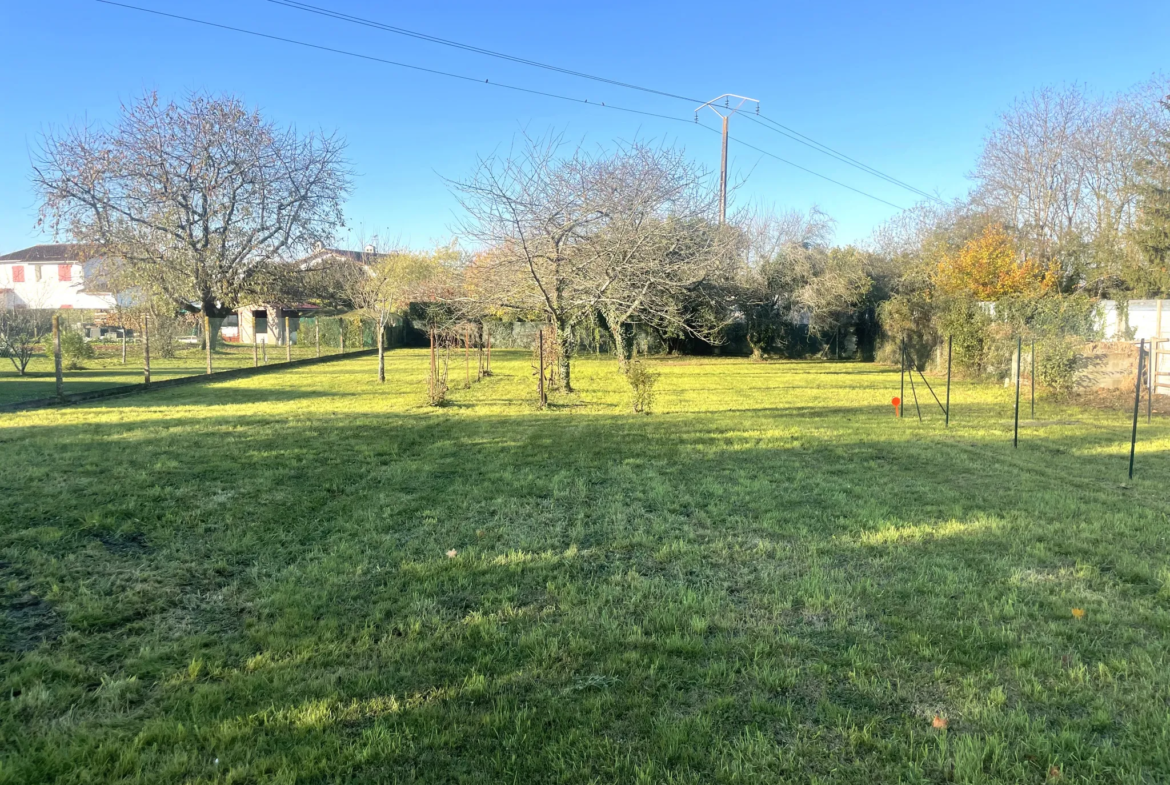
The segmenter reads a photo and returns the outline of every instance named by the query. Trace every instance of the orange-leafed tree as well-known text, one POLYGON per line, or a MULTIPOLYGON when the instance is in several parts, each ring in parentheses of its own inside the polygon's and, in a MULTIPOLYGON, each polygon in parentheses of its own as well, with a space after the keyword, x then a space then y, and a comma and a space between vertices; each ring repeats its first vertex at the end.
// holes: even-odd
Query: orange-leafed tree
POLYGON ((938 263, 933 276, 934 289, 943 295, 968 296, 983 301, 995 301, 1008 296, 1039 292, 1047 285, 1041 270, 1034 262, 1023 257, 1015 243, 1002 226, 993 224, 986 227, 981 233, 964 244, 958 251, 944 254, 938 263))

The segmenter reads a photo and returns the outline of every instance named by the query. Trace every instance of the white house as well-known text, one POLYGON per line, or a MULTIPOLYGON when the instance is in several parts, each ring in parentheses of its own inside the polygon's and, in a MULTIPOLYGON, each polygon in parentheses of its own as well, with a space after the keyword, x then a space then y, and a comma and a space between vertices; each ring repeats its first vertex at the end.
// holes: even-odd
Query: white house
POLYGON ((0 294, 4 307, 38 309, 82 309, 103 310, 115 307, 115 297, 94 281, 100 259, 87 255, 82 246, 70 244, 47 244, 35 246, 0 256, 0 294))

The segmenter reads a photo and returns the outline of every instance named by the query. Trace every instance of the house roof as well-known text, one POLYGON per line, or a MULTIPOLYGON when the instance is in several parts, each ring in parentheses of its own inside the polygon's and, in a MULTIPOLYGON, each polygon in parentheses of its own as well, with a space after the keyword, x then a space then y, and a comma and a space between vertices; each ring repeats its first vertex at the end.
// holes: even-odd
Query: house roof
POLYGON ((79 244, 40 244, 0 256, 0 262, 75 262, 84 261, 93 255, 86 253, 86 246, 79 244))

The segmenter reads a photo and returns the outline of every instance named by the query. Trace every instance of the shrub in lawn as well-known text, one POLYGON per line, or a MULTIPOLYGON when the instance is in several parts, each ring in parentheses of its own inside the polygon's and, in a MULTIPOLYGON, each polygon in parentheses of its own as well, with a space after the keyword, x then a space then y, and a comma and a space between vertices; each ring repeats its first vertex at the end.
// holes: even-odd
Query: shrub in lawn
POLYGON ((96 354, 94 349, 81 333, 71 330, 66 330, 61 332, 60 339, 61 351, 64 367, 70 370, 84 370, 83 361, 95 359, 96 354))
POLYGON ((1083 340, 1072 336, 1062 338, 1052 338, 1038 342, 1036 346, 1036 370, 1037 380, 1045 387, 1051 389, 1057 396, 1065 398, 1075 391, 1078 375, 1087 364, 1082 350, 1083 340))
POLYGON ((635 360, 627 364, 626 379, 631 388, 631 400, 633 411, 637 413, 650 413, 654 399, 654 388, 660 375, 652 371, 643 363, 635 360))

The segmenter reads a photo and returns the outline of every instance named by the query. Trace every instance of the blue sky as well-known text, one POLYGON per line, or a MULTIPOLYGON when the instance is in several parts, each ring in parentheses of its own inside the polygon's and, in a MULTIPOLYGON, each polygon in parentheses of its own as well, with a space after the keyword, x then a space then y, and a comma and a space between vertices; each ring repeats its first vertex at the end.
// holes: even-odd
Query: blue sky
MULTIPOLYGON (((948 198, 963 195, 983 136, 1014 98, 1040 85, 1079 82, 1100 93, 1121 90, 1169 68, 1170 3, 859 3, 694 2, 482 3, 314 0, 314 4, 410 29, 678 94, 708 99, 729 91, 761 99, 763 114, 906 182, 948 198)), ((448 239, 459 210, 443 179, 468 175, 478 157, 507 146, 518 133, 556 131, 594 146, 637 137, 675 143, 712 168, 719 166, 719 136, 687 124, 543 98, 208 28, 84 0, 0 1, 6 53, 0 62, 0 254, 49 238, 36 230, 36 197, 29 183, 29 154, 43 130, 81 121, 104 122, 115 118, 119 104, 152 89, 171 97, 194 89, 237 94, 278 122, 343 134, 358 177, 346 211, 352 228, 341 244, 376 233, 419 247, 448 239)), ((693 105, 532 68, 303 13, 262 0, 125 0, 133 4, 499 82, 691 119, 693 105)), ((837 220, 839 242, 860 241, 897 210, 732 143, 732 177, 747 177, 737 198, 782 209, 818 205, 837 220)), ((900 206, 913 204, 915 196, 747 122, 733 119, 731 135, 900 206)))

